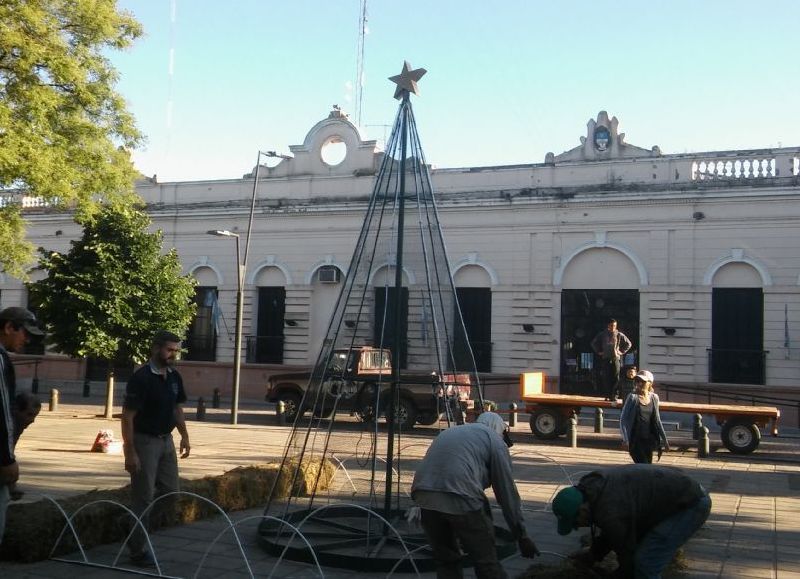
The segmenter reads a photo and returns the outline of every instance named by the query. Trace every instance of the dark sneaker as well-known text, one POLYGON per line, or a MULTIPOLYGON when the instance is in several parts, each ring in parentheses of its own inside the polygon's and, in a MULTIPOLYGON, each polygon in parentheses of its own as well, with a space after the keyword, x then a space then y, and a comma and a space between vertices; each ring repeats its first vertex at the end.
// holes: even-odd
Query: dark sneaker
POLYGON ((139 553, 132 553, 130 556, 130 563, 135 566, 140 567, 155 567, 155 559, 150 551, 143 551, 139 553))

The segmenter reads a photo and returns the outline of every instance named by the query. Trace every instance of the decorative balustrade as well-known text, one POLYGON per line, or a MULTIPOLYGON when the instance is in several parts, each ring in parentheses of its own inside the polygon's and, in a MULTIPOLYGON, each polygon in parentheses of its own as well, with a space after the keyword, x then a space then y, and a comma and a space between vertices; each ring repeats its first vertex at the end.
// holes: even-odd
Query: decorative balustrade
POLYGON ((777 177, 779 173, 775 157, 757 157, 755 158, 736 158, 696 160, 692 164, 692 181, 723 179, 749 179, 777 177))
POLYGON ((20 204, 23 209, 30 209, 50 207, 54 204, 39 196, 30 196, 18 193, 10 193, 0 193, 0 208, 15 204, 20 204))

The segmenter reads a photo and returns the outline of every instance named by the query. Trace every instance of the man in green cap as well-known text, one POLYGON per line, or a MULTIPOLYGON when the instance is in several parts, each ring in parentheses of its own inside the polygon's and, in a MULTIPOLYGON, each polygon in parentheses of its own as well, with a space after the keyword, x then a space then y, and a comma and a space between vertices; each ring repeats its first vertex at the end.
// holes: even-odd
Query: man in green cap
POLYGON ((601 561, 611 549, 616 552, 620 564, 615 576, 627 578, 656 579, 671 561, 675 553, 707 520, 711 507, 711 498, 699 483, 676 469, 648 464, 632 464, 593 471, 581 478, 577 485, 562 489, 553 500, 552 510, 558 521, 558 534, 565 535, 580 527, 591 527, 592 544, 590 552, 594 560, 601 561))

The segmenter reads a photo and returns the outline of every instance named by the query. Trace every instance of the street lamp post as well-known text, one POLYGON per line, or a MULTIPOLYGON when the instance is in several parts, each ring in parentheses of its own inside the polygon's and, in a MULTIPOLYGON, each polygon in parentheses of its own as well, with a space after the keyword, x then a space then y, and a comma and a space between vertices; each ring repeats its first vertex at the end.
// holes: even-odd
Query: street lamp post
POLYGON ((240 234, 226 230, 209 230, 208 234, 217 236, 232 237, 236 238, 237 290, 234 365, 233 370, 233 389, 231 415, 231 424, 237 425, 240 382, 241 354, 241 347, 243 328, 243 290, 250 246, 250 242, 257 198, 260 164, 262 156, 287 160, 292 160, 292 156, 269 151, 265 152, 259 150, 255 169, 252 195, 243 261, 240 257, 240 234))
POLYGON ((236 246, 237 282, 236 309, 236 317, 234 345, 233 378, 233 387, 231 407, 231 424, 236 425, 238 422, 238 413, 240 382, 241 358, 241 347, 243 328, 243 289, 246 264, 242 263, 240 255, 240 235, 228 230, 210 230, 207 234, 218 236, 230 237, 235 238, 236 246))

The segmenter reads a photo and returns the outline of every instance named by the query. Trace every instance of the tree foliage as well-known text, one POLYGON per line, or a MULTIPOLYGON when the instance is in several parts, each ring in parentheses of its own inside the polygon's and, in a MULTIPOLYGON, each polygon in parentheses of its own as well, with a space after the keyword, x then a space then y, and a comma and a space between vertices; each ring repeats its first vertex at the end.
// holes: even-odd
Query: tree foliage
POLYGON ((116 72, 105 55, 110 50, 125 49, 141 34, 140 24, 129 14, 117 10, 116 0, 3 0, 0 4, 0 195, 0 249, 13 249, 0 252, 0 267, 18 276, 33 253, 24 240, 24 230, 19 221, 9 224, 9 216, 18 215, 19 196, 38 197, 52 205, 75 207, 80 214, 95 211, 99 200, 131 202, 136 174, 127 151, 139 143, 141 138, 121 96, 115 92, 116 72))
POLYGON ((31 302, 46 325, 51 342, 61 351, 73 356, 89 356, 112 360, 144 361, 149 355, 150 341, 156 330, 165 329, 183 336, 196 311, 193 301, 195 282, 190 276, 183 276, 177 253, 174 249, 162 255, 162 234, 147 232, 151 220, 144 212, 132 207, 104 206, 98 214, 84 219, 82 239, 71 242, 71 250, 66 254, 41 250, 40 265, 49 272, 46 278, 29 285, 31 302))

